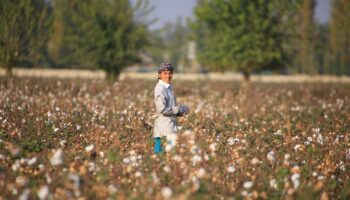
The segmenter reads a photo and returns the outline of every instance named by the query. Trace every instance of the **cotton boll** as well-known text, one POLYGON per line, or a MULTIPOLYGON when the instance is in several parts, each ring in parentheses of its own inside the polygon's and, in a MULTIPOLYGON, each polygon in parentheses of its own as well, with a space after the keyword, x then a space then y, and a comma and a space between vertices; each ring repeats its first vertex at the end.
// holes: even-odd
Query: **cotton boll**
POLYGON ((55 151, 51 159, 50 160, 51 165, 55 166, 63 164, 63 154, 62 149, 59 149, 55 151))
POLYGON ((300 177, 300 174, 295 173, 295 174, 292 175, 291 178, 293 185, 294 189, 297 189, 298 188, 300 184, 300 179, 299 181, 300 177))
POLYGON ((89 152, 93 150, 94 146, 92 143, 91 145, 89 145, 85 147, 85 151, 89 152))
POLYGON ((215 152, 216 150, 217 143, 216 145, 216 143, 212 143, 212 145, 211 143, 209 147, 211 151, 215 152))
POLYGON ((251 161, 251 164, 256 165, 260 163, 260 160, 258 158, 254 157, 251 161))
POLYGON ((161 189, 161 193, 163 197, 163 198, 168 199, 172 196, 173 192, 171 188, 169 187, 164 187, 161 189))
POLYGON ((30 166, 36 163, 37 161, 37 157, 34 157, 30 159, 27 161, 28 166, 29 165, 30 166))
POLYGON ((270 187, 274 189, 277 189, 278 187, 276 179, 271 179, 270 182, 270 187))
POLYGON ((274 162, 275 160, 275 155, 274 151, 270 151, 267 155, 267 159, 271 162, 274 162))
POLYGON ((167 142, 168 142, 165 148, 165 150, 168 152, 169 151, 176 146, 177 140, 177 134, 172 133, 174 134, 169 134, 167 137, 167 142))
POLYGON ((234 166, 229 166, 227 169, 228 172, 230 173, 234 173, 236 170, 234 166))
POLYGON ((204 168, 201 168, 198 170, 197 171, 196 175, 197 173, 197 177, 202 178, 206 175, 206 172, 204 168))
POLYGON ((247 181, 245 182, 244 182, 243 186, 245 189, 249 189, 252 188, 252 187, 254 183, 253 181, 247 181))
POLYGON ((30 189, 26 188, 19 197, 18 199, 21 200, 28 200, 30 195, 30 191, 31 193, 30 189))
POLYGON ((46 199, 49 194, 49 188, 46 184, 45 186, 41 186, 37 193, 38 198, 42 200, 42 199, 46 199))

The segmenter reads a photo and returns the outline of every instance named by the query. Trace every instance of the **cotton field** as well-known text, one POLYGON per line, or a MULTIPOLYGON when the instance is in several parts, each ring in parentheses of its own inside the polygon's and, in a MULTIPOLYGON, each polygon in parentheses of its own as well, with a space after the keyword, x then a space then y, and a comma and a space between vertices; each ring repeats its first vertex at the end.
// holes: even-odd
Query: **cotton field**
POLYGON ((179 127, 176 146, 164 153, 154 156, 152 132, 155 111, 153 92, 156 81, 127 79, 111 84, 102 80, 84 79, 60 79, 16 78, 11 80, 0 79, 0 199, 183 199, 350 199, 350 84, 298 83, 271 84, 255 82, 243 93, 238 82, 226 81, 173 81, 177 102, 187 104, 190 108, 189 115, 177 119, 179 127))

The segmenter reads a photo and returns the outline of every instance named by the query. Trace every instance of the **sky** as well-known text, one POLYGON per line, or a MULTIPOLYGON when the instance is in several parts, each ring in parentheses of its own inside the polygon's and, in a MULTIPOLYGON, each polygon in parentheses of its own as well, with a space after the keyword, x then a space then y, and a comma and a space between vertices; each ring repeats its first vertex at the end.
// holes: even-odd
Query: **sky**
MULTIPOLYGON (((152 30, 161 28, 166 22, 176 22, 177 18, 181 17, 184 23, 186 17, 192 17, 192 10, 196 4, 196 0, 149 0, 150 4, 155 6, 155 8, 150 16, 152 18, 158 18, 158 21, 150 26, 151 31, 152 30)), ((327 22, 329 18, 330 12, 330 4, 331 0, 317 0, 316 10, 315 15, 316 20, 321 23, 327 22)))

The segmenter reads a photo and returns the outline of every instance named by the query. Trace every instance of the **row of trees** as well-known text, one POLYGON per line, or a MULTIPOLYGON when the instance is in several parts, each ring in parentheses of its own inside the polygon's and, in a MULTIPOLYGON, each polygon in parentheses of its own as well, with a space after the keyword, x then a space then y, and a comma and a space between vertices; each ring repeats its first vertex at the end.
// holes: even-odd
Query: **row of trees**
POLYGON ((31 66, 69 67, 95 69, 104 69, 111 78, 116 77, 124 67, 139 61, 140 52, 145 52, 158 63, 164 58, 177 65, 183 64, 186 56, 186 47, 188 40, 195 40, 197 44, 197 58, 201 65, 209 67, 213 70, 236 70, 242 72, 248 80, 251 73, 267 70, 275 70, 282 72, 316 74, 320 73, 337 74, 350 74, 350 1, 344 0, 333 0, 330 24, 319 24, 314 21, 315 0, 293 0, 289 1, 269 0, 199 0, 194 11, 194 18, 188 27, 183 26, 180 20, 175 24, 166 24, 164 29, 150 32, 147 26, 153 22, 148 16, 153 9, 146 0, 67 0, 1 0, 0 5, 0 65, 5 68, 9 76, 13 67, 18 65, 31 66))
POLYGON ((232 69, 240 71, 249 79, 249 75, 253 72, 277 68, 287 70, 296 73, 316 74, 321 73, 350 75, 350 16, 350 1, 344 0, 333 0, 330 25, 320 25, 314 21, 314 12, 316 4, 316 0, 294 0, 290 1, 266 0, 239 1, 235 0, 200 0, 195 10, 196 20, 192 23, 199 49, 199 61, 212 67, 216 70, 225 70, 232 69))
POLYGON ((11 69, 17 65, 39 65, 43 63, 58 67, 67 66, 94 69, 100 68, 108 72, 109 77, 113 78, 117 76, 125 66, 138 61, 138 52, 148 44, 147 35, 148 35, 147 26, 150 21, 145 20, 144 16, 148 14, 151 10, 147 1, 135 1, 133 8, 128 0, 50 0, 2 0, 0 3, 0 47, 1 65, 7 69, 8 75, 11 75, 11 69))
POLYGON ((47 3, 41 0, 4 0, 0 2, 0 65, 5 68, 8 75, 11 76, 13 67, 19 63, 28 62, 35 63, 42 59, 45 54, 47 54, 46 44, 47 44, 51 27, 52 18, 50 15, 50 8, 47 3))

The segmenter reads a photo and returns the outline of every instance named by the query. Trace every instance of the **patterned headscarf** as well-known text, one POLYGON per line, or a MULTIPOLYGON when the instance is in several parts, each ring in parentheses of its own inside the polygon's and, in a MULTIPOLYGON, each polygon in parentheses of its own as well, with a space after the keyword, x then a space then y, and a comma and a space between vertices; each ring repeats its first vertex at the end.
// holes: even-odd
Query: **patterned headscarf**
POLYGON ((161 73, 163 71, 169 71, 173 72, 174 69, 173 68, 172 64, 171 64, 167 62, 163 63, 161 63, 159 68, 158 73, 161 73))

